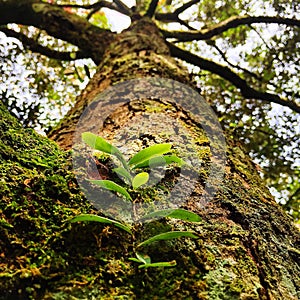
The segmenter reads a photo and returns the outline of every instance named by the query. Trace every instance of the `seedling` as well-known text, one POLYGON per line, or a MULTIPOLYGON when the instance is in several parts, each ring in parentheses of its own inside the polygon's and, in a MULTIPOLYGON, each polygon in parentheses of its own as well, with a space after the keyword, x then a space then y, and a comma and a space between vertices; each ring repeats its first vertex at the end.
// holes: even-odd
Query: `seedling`
POLYGON ((166 143, 156 144, 148 147, 140 151, 136 154, 127 162, 119 149, 109 143, 103 138, 89 132, 84 132, 82 135, 82 140, 93 149, 104 152, 117 158, 121 166, 120 166, 111 170, 123 179, 127 187, 123 187, 110 180, 92 180, 91 182, 100 186, 103 188, 113 191, 122 195, 128 200, 132 200, 130 196, 124 190, 128 191, 131 186, 134 191, 146 184, 149 179, 149 174, 143 171, 135 175, 133 170, 145 168, 152 166, 161 166, 175 163, 179 166, 183 166, 184 161, 175 155, 165 155, 171 152, 171 143, 166 143))
MULTIPOLYGON (((124 180, 125 185, 124 187, 110 180, 90 180, 90 182, 103 188, 117 193, 129 201, 133 201, 132 196, 130 193, 139 189, 147 183, 149 179, 149 173, 144 171, 138 173, 134 175, 134 170, 145 168, 152 166, 162 166, 174 163, 180 166, 184 165, 184 161, 175 155, 170 154, 172 145, 168 143, 156 144, 146 148, 140 151, 136 154, 127 162, 120 150, 106 141, 105 139, 89 132, 82 133, 82 140, 88 145, 94 149, 116 157, 120 165, 111 170, 124 180)), ((178 219, 191 222, 198 222, 201 220, 199 216, 193 212, 182 209, 167 209, 152 212, 139 219, 140 222, 145 221, 150 221, 157 218, 169 218, 178 219)), ((82 214, 70 220, 72 222, 84 221, 85 222, 91 221, 104 223, 112 225, 127 232, 133 237, 134 233, 132 226, 112 219, 91 214, 82 214)), ((135 246, 135 248, 143 248, 152 243, 164 240, 176 239, 181 237, 194 238, 198 238, 194 232, 186 231, 169 231, 151 237, 135 246)), ((158 267, 172 267, 176 265, 176 261, 151 263, 151 257, 136 251, 136 258, 130 258, 130 260, 139 263, 139 268, 158 267)))

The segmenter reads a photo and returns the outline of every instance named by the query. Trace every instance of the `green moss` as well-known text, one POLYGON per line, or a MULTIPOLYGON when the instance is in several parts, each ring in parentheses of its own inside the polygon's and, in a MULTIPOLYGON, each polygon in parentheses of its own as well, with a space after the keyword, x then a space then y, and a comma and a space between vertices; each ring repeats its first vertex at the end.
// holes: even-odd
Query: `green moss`
POLYGON ((69 259, 68 255, 49 243, 60 239, 63 232, 71 227, 64 221, 80 211, 90 210, 88 203, 83 202, 83 197, 76 185, 74 176, 71 172, 71 165, 68 153, 63 152, 52 142, 29 129, 23 129, 7 112, 1 104, 1 114, 0 129, 1 133, 0 150, 0 161, 1 165, 0 174, 1 178, 0 185, 0 192, 2 200, 0 206, 1 226, 2 256, 7 262, 1 273, 1 290, 9 292, 14 295, 26 294, 34 298, 38 289, 35 285, 44 280, 49 274, 66 268, 65 262, 69 259), (32 283, 28 287, 28 278, 32 283))

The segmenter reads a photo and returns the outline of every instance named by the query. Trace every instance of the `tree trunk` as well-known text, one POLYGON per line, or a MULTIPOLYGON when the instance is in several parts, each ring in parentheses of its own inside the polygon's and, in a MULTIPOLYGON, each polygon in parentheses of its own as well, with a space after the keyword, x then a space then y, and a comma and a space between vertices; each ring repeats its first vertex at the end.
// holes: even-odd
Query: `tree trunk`
MULTIPOLYGON (((94 223, 84 224, 80 223, 70 224, 68 220, 79 213, 96 212, 77 185, 70 158, 70 152, 59 149, 54 142, 20 126, 1 105, 1 198, 1 258, 3 270, 1 274, 1 299, 116 299, 231 299, 298 299, 300 295, 300 268, 299 233, 290 219, 275 202, 256 171, 255 166, 244 152, 241 145, 230 137, 226 139, 227 146, 225 174, 213 199, 199 205, 208 180, 212 154, 204 132, 187 112, 178 106, 170 108, 169 102, 154 94, 153 99, 144 99, 122 106, 99 131, 109 139, 113 139, 117 132, 121 132, 128 122, 135 122, 139 114, 148 115, 150 122, 138 125, 140 132, 146 132, 155 141, 164 142, 164 137, 151 116, 152 111, 169 110, 170 118, 175 116, 197 142, 196 153, 202 160, 198 183, 183 205, 201 216, 202 220, 197 224, 187 222, 155 221, 148 224, 136 224, 134 238, 116 228, 94 223), (191 230, 198 234, 198 239, 181 239, 154 244, 146 250, 153 262, 177 260, 177 267, 140 269, 127 258, 134 257, 133 242, 170 229, 191 230)), ((116 36, 108 46, 97 72, 68 115, 50 135, 63 148, 70 150, 78 121, 83 111, 98 95, 112 85, 136 78, 151 77, 168 78, 193 86, 186 70, 170 57, 168 48, 153 23, 145 18, 133 24, 130 29, 116 36)), ((95 119, 90 119, 90 125, 95 123, 95 119)))

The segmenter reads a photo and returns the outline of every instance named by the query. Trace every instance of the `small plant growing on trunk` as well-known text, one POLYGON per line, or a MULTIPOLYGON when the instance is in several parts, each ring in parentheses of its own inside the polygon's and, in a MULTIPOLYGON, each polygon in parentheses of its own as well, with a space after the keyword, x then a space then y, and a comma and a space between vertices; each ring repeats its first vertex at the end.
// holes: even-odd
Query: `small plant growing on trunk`
MULTIPOLYGON (((154 166, 160 166, 169 165, 174 163, 180 167, 186 163, 175 154, 170 154, 172 145, 169 143, 156 144, 143 149, 136 154, 127 162, 120 150, 101 137, 89 132, 82 133, 82 140, 93 149, 100 151, 115 157, 118 160, 119 166, 111 170, 124 180, 124 187, 111 180, 90 180, 90 182, 104 189, 112 191, 120 195, 129 201, 133 201, 131 193, 139 189, 147 183, 149 179, 149 172, 143 171, 134 174, 134 171, 154 166)), ((150 257, 142 253, 138 250, 152 243, 163 240, 177 239, 183 237, 194 238, 198 238, 193 231, 169 231, 152 236, 135 246, 135 258, 130 258, 130 260, 139 263, 139 268, 160 267, 172 267, 176 265, 176 261, 164 262, 158 262, 152 263, 150 257)), ((154 219, 155 218, 169 218, 178 219, 191 222, 198 222, 201 220, 198 215, 190 211, 182 209, 165 209, 152 212, 139 219, 140 222, 154 219)), ((134 236, 132 225, 127 224, 113 219, 91 214, 80 214, 69 221, 74 222, 87 222, 91 221, 104 223, 116 226, 117 228, 121 229, 134 236)))

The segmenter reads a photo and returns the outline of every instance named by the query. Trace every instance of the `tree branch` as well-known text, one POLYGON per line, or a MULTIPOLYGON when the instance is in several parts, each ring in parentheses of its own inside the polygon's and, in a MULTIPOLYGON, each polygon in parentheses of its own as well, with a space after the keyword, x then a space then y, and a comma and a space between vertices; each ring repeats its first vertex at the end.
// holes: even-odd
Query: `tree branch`
POLYGON ((262 35, 255 27, 250 24, 249 27, 251 29, 255 32, 264 44, 270 51, 271 49, 271 48, 269 44, 269 42, 268 44, 262 35))
POLYGON ((62 52, 50 49, 50 48, 40 45, 37 41, 23 34, 7 28, 1 27, 0 26, 0 31, 1 31, 7 35, 7 36, 15 38, 21 41, 25 47, 26 47, 32 51, 35 52, 39 53, 46 56, 50 58, 61 60, 69 61, 77 59, 86 58, 89 56, 84 52, 82 51, 66 52, 62 52))
POLYGON ((113 39, 114 34, 109 31, 105 30, 91 24, 87 21, 77 15, 68 13, 61 8, 53 5, 35 0, 29 0, 17 2, 17 6, 15 0, 0 1, 0 25, 5 25, 9 23, 15 23, 25 25, 31 25, 46 31, 49 35, 63 40, 77 46, 97 63, 99 63, 102 55, 110 43, 113 39))
POLYGON ((87 10, 91 10, 92 11, 88 14, 87 19, 91 19, 89 18, 95 13, 102 8, 106 8, 117 11, 118 12, 125 15, 130 16, 131 14, 131 10, 123 3, 119 0, 115 0, 114 3, 103 0, 102 0, 92 4, 55 4, 53 5, 57 7, 68 8, 79 8, 87 10))
POLYGON ((192 0, 184 4, 180 7, 176 9, 174 13, 178 15, 180 14, 189 8, 193 5, 198 3, 199 2, 201 1, 199 0, 192 0))
POLYGON ((208 44, 215 48, 217 51, 221 56, 226 63, 232 67, 239 70, 244 72, 244 73, 249 75, 253 77, 258 80, 262 80, 262 78, 258 75, 257 74, 250 71, 244 68, 234 64, 230 62, 223 51, 218 47, 214 41, 209 40, 210 43, 209 44, 207 40, 207 44, 208 44))
POLYGON ((91 4, 52 4, 53 6, 65 8, 79 8, 88 10, 91 9, 99 9, 103 7, 109 8, 110 9, 115 10, 118 8, 112 3, 104 0, 91 4))
MULTIPOLYGON (((251 76, 257 80, 262 82, 264 81, 263 77, 260 76, 255 73, 248 70, 244 68, 234 64, 230 62, 223 51, 217 46, 213 40, 205 41, 208 42, 206 43, 213 46, 218 52, 226 63, 235 69, 237 69, 244 72, 244 74, 249 74, 247 75, 251 76)), ((299 98, 300 98, 300 94, 299 93, 284 91, 285 94, 292 97, 299 98)), ((268 82, 268 85, 270 85, 274 87, 274 88, 278 88, 277 87, 274 83, 270 82, 268 82)))
POLYGON ((133 12, 132 11, 127 5, 120 0, 114 0, 114 2, 118 8, 119 9, 118 11, 128 16, 131 16, 133 12))
POLYGON ((155 12, 156 9, 158 4, 159 0, 152 0, 145 15, 146 16, 150 18, 152 18, 154 16, 155 12))
POLYGON ((261 16, 257 17, 241 16, 235 16, 230 18, 210 28, 201 30, 196 32, 173 31, 173 32, 162 30, 162 32, 165 38, 175 38, 182 41, 204 40, 209 39, 226 31, 231 28, 235 28, 241 25, 248 25, 256 23, 266 23, 266 24, 270 23, 281 24, 300 27, 300 20, 290 18, 274 17, 261 16))
POLYGON ((52 4, 57 7, 70 8, 79 8, 88 10, 92 10, 94 13, 102 8, 108 8, 112 10, 114 10, 122 14, 129 16, 133 13, 132 12, 130 8, 120 0, 115 0, 112 2, 114 3, 103 0, 102 0, 92 4, 52 4))
POLYGON ((155 19, 162 22, 166 23, 177 22, 191 30, 196 30, 190 26, 187 22, 179 18, 179 14, 180 14, 193 5, 199 2, 199 0, 191 0, 175 10, 174 12, 170 13, 156 13, 155 15, 155 19))
POLYGON ((183 20, 179 18, 178 17, 178 21, 177 22, 182 25, 186 27, 190 30, 195 30, 195 28, 191 27, 188 23, 188 22, 183 20))
POLYGON ((168 43, 170 50, 172 55, 194 65, 218 75, 230 82, 239 89, 243 97, 253 99, 261 100, 266 101, 272 103, 276 103, 288 107, 295 112, 300 113, 300 107, 295 103, 291 101, 286 100, 276 95, 266 92, 257 91, 249 86, 246 81, 241 78, 235 73, 227 67, 218 64, 214 62, 200 57, 187 51, 181 49, 170 43, 168 43))

